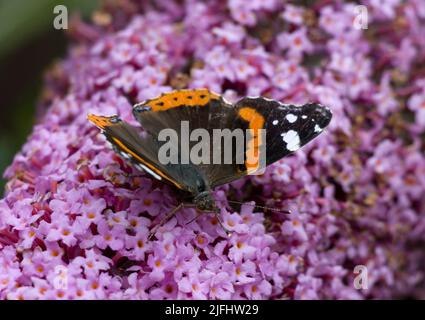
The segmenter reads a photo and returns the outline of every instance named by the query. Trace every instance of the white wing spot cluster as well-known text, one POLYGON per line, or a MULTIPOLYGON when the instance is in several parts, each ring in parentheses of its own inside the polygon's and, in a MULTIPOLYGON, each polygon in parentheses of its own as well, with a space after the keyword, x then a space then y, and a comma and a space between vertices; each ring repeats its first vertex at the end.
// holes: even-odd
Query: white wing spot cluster
POLYGON ((286 144, 286 149, 290 151, 295 151, 299 149, 300 147, 300 140, 299 136, 297 132, 293 130, 289 130, 288 132, 284 133, 281 134, 283 140, 286 144))
POLYGON ((297 119, 298 117, 295 115, 291 113, 290 113, 286 115, 286 118, 289 123, 294 123, 297 119))

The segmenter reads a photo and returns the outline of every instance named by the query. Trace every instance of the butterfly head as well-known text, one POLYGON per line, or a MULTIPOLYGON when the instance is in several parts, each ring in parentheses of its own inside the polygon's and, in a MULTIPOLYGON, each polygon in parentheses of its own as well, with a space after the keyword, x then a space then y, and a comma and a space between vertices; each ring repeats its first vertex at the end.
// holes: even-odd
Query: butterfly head
POLYGON ((219 209, 216 206, 215 201, 212 197, 210 192, 208 191, 204 191, 195 196, 194 200, 193 201, 197 208, 201 211, 215 212, 219 209))

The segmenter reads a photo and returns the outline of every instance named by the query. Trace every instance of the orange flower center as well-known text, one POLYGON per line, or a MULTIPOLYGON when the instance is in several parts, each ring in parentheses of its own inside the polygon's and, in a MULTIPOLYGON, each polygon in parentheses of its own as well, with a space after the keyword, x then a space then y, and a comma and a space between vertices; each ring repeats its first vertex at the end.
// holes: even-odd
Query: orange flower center
POLYGON ((200 236, 197 237, 197 242, 202 245, 204 243, 204 239, 200 236))
POLYGON ((137 242, 137 246, 140 248, 143 248, 144 246, 144 242, 142 240, 138 240, 137 242))
POLYGON ((300 37, 296 37, 294 40, 294 44, 297 46, 301 46, 302 42, 301 38, 300 37))

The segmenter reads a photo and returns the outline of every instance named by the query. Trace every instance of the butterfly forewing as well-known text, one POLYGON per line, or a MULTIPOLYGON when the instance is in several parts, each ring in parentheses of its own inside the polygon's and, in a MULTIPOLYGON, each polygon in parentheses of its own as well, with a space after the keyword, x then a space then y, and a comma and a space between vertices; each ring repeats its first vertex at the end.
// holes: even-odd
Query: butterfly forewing
MULTIPOLYGON (((252 117, 263 117, 263 128, 266 133, 266 144, 264 149, 266 150, 266 165, 269 165, 282 158, 294 152, 320 134, 329 123, 332 117, 332 115, 329 109, 319 104, 310 103, 298 106, 287 104, 283 104, 277 101, 263 98, 262 97, 254 98, 247 97, 242 99, 236 103, 235 108, 237 109, 238 121, 234 124, 239 127, 239 123, 246 121, 242 119, 240 114, 242 110, 249 108, 253 110, 252 117)), ((251 122, 252 118, 247 120, 251 122)))

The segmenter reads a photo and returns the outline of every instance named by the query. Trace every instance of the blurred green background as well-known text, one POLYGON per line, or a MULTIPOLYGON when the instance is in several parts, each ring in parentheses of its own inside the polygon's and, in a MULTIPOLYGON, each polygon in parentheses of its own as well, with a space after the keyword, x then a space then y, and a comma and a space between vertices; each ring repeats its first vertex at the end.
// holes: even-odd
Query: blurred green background
POLYGON ((56 15, 52 12, 56 5, 66 5, 69 17, 75 12, 79 12, 84 19, 89 19, 94 9, 98 7, 99 0, 0 0, 0 109, 1 113, 0 120, 0 197, 3 193, 4 187, 3 171, 13 161, 13 157, 25 141, 32 128, 36 106, 41 93, 43 73, 54 61, 63 57, 66 51, 67 39, 64 30, 56 30, 53 26, 53 21, 56 15))

